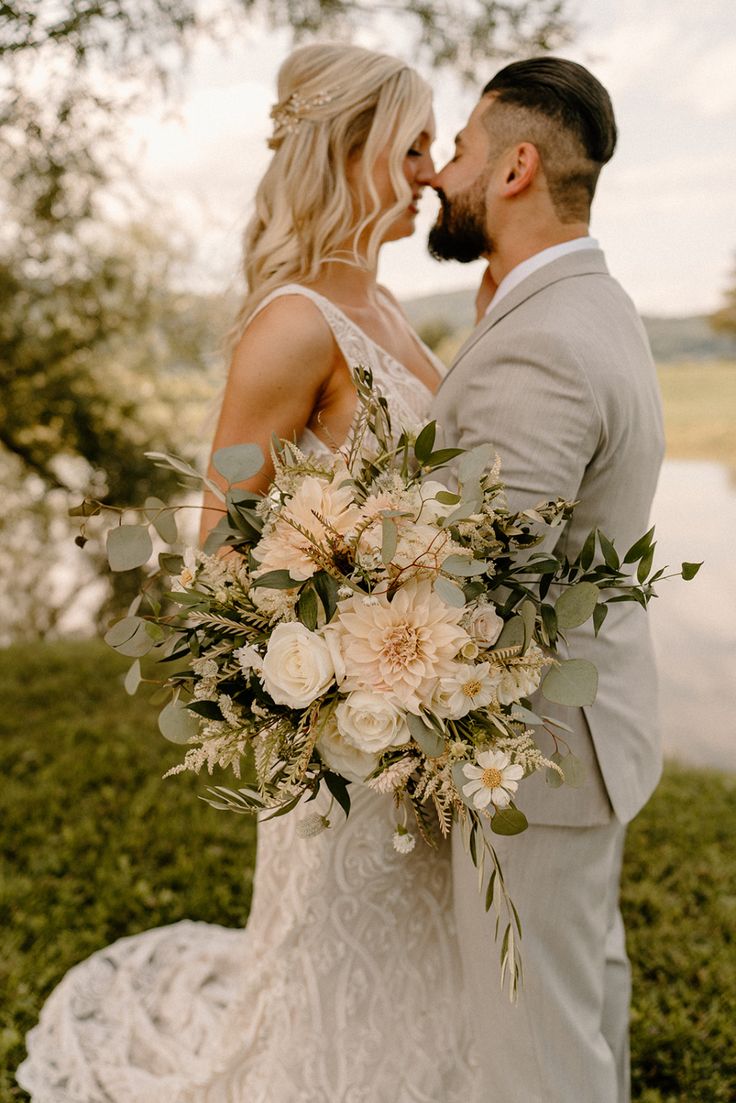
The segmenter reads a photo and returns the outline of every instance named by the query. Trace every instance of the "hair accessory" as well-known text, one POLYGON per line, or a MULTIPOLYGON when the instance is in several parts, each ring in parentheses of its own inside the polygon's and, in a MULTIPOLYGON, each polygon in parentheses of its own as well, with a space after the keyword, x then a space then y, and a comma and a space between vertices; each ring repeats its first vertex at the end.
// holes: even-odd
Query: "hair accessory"
POLYGON ((298 129, 300 124, 312 110, 330 103, 334 97, 334 93, 324 91, 307 98, 303 97, 299 92, 294 92, 284 101, 275 105, 270 112, 270 116, 274 124, 274 131, 268 142, 270 148, 277 149, 285 135, 295 133, 298 129))

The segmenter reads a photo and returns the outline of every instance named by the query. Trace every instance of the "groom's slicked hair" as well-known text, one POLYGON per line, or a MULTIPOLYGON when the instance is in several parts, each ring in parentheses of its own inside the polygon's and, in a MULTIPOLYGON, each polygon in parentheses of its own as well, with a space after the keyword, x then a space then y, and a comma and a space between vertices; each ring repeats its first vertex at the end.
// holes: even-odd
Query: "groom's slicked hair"
POLYGON ((555 57, 538 57, 511 63, 499 71, 483 88, 483 95, 493 95, 493 102, 485 118, 496 151, 500 142, 509 145, 519 141, 529 141, 538 148, 553 203, 563 221, 587 220, 601 167, 612 157, 616 145, 617 131, 611 100, 605 88, 584 66, 569 60, 555 57))

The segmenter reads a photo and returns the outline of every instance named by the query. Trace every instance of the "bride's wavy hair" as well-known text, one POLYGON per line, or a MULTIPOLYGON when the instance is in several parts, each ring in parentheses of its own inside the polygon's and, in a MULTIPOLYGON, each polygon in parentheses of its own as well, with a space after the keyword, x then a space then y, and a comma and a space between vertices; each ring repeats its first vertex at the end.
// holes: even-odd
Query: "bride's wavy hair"
POLYGON ((281 66, 278 78, 278 102, 271 113, 275 127, 269 145, 275 152, 255 194, 255 211, 244 234, 244 272, 248 291, 229 337, 235 342, 260 301, 276 288, 290 282, 305 283, 315 279, 325 259, 339 257, 361 263, 356 247, 367 232, 367 262, 373 266, 385 232, 411 201, 411 189, 402 172, 404 157, 426 124, 431 107, 431 90, 418 73, 397 58, 344 44, 313 44, 296 49, 281 66), (395 203, 384 212, 371 176, 378 155, 386 147, 395 203))

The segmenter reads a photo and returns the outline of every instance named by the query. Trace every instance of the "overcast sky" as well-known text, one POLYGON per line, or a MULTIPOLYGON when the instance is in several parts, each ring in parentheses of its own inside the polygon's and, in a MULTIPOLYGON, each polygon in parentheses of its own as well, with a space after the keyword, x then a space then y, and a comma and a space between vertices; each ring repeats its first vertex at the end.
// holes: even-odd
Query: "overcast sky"
MULTIPOLYGON (((718 306, 736 259, 736 0, 578 0, 575 10, 580 31, 575 43, 560 53, 588 65, 611 92, 620 132, 618 151, 601 176, 593 209, 592 231, 604 247, 610 267, 644 313, 668 315, 710 311, 718 306)), ((148 187, 197 241, 199 251, 192 277, 200 287, 213 291, 231 286, 238 262, 240 232, 248 217, 253 190, 269 159, 266 140, 278 66, 290 48, 287 35, 254 29, 226 50, 210 45, 195 53, 174 118, 158 109, 136 121, 131 138, 148 187)), ((426 255, 426 233, 436 214, 437 198, 426 192, 415 237, 385 247, 380 277, 401 297, 472 286, 478 277, 479 265, 437 264, 426 255)), ((449 76, 432 77, 438 128, 434 157, 439 165, 449 156, 454 134, 462 126, 477 96, 449 76)), ((491 63, 477 76, 479 89, 499 66, 491 63)), ((396 40, 383 46, 399 52, 396 40)))

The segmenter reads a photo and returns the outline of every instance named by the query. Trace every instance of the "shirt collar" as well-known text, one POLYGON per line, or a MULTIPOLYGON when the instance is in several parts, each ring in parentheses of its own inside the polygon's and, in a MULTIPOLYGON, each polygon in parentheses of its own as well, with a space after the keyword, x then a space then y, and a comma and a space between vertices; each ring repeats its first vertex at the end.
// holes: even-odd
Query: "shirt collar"
POLYGON ((591 236, 587 235, 549 247, 528 258, 509 271, 498 286, 494 295, 485 312, 486 315, 515 287, 534 272, 565 255, 581 250, 599 249, 599 242, 591 236))

